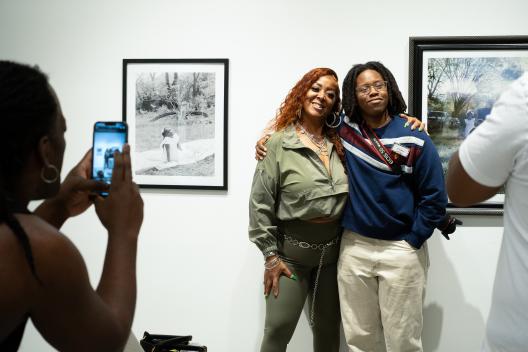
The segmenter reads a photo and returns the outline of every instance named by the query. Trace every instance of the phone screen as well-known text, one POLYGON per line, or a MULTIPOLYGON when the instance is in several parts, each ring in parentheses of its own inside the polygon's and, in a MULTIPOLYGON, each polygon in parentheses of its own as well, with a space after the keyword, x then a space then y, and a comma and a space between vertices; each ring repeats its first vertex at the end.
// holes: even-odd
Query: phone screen
MULTIPOLYGON (((128 130, 127 126, 125 122, 96 122, 94 126, 93 137, 92 162, 92 178, 110 184, 114 165, 114 151, 122 151, 123 145, 127 142, 128 130)), ((108 192, 104 192, 100 195, 107 196, 108 192)))

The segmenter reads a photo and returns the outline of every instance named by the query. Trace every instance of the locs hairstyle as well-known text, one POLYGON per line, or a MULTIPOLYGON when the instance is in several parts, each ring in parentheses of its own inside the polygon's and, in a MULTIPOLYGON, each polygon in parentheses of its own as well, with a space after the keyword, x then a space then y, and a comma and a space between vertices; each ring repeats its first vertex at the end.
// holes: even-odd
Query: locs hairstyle
POLYGON ((381 62, 371 61, 364 64, 357 64, 353 66, 347 74, 343 82, 343 100, 342 98, 343 109, 346 115, 354 121, 358 123, 362 121, 361 113, 360 113, 356 95, 356 83, 358 75, 367 70, 373 70, 379 73, 387 83, 387 87, 389 100, 387 108, 389 115, 399 114, 405 112, 407 107, 393 75, 381 62))
POLYGON ((32 272, 37 278, 31 249, 28 237, 16 218, 12 215, 14 211, 20 210, 12 191, 17 188, 20 176, 30 156, 36 149, 40 138, 49 133, 55 123, 58 106, 51 92, 47 77, 36 68, 8 61, 0 61, 0 122, 1 126, 0 145, 3 155, 0 159, 0 223, 6 223, 17 238, 24 251, 32 272))

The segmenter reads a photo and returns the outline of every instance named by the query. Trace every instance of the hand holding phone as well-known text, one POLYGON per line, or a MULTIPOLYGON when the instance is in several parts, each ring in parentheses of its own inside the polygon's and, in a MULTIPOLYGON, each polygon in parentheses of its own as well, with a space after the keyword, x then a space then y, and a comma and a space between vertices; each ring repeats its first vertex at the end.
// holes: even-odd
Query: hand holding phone
POLYGON ((129 239, 137 238, 143 219, 143 202, 139 191, 139 187, 133 182, 130 155, 130 148, 127 143, 123 148, 123 153, 115 153, 115 165, 112 177, 112 186, 108 197, 104 198, 98 197, 94 200, 96 212, 102 224, 108 230, 108 234, 114 238, 129 239))
MULTIPOLYGON (((91 178, 111 185, 112 174, 115 160, 114 159, 114 152, 116 151, 123 152, 123 146, 128 140, 128 128, 126 123, 121 121, 117 122, 107 122, 99 121, 94 124, 93 136, 92 159, 92 167, 91 178)), ((108 196, 108 192, 99 192, 103 196, 108 196)))

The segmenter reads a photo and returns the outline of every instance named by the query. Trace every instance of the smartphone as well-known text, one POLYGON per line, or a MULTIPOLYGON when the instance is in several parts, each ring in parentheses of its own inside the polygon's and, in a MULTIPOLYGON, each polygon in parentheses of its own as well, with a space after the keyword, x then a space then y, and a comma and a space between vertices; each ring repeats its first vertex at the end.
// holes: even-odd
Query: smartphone
MULTIPOLYGON (((128 140, 128 127, 126 123, 122 121, 116 122, 109 122, 99 121, 94 124, 92 154, 92 170, 91 175, 92 179, 105 182, 110 185, 112 177, 112 173, 114 165, 114 152, 116 151, 122 152, 123 146, 128 140)), ((99 192, 103 196, 107 196, 109 192, 99 192)))

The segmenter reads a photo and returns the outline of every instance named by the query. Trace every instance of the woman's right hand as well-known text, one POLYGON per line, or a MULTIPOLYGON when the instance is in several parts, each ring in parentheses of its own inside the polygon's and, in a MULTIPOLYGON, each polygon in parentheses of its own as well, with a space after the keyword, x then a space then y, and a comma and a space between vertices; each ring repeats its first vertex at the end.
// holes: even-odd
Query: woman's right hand
POLYGON ((103 225, 108 230, 109 234, 118 234, 137 238, 143 219, 143 201, 139 192, 139 188, 132 180, 132 173, 130 157, 130 147, 127 143, 123 148, 123 153, 114 152, 114 165, 111 184, 108 197, 106 199, 98 195, 95 201, 96 212, 103 225))
POLYGON ((264 136, 258 140, 255 146, 255 151, 256 149, 255 155, 255 159, 258 160, 263 160, 266 155, 267 147, 266 149, 265 144, 270 137, 270 135, 266 135, 264 136))
MULTIPOLYGON (((283 261, 279 259, 279 263, 271 269, 265 269, 264 274, 264 295, 267 297, 272 290, 274 295, 274 296, 278 298, 279 290, 279 279, 282 274, 291 279, 295 279, 295 276, 283 261)), ((266 264, 273 260, 277 259, 277 256, 271 256, 266 258, 266 264)))

